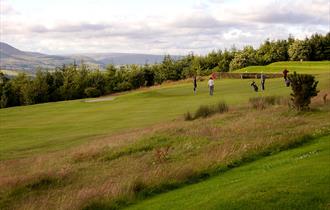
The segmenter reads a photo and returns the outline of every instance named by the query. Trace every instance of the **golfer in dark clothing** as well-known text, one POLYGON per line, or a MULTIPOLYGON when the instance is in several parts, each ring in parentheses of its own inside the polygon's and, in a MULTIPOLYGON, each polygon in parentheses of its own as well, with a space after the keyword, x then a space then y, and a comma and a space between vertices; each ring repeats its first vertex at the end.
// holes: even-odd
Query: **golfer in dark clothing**
POLYGON ((286 69, 284 69, 283 74, 285 82, 287 79, 287 75, 289 71, 286 69))
POLYGON ((254 81, 251 83, 251 85, 254 89, 255 92, 258 92, 258 87, 254 81))
POLYGON ((262 90, 265 90, 265 82, 266 76, 263 74, 262 73, 260 77, 261 81, 261 86, 262 90))
POLYGON ((197 88, 197 81, 196 76, 194 76, 193 81, 194 88, 193 91, 194 89, 194 94, 196 94, 197 88))

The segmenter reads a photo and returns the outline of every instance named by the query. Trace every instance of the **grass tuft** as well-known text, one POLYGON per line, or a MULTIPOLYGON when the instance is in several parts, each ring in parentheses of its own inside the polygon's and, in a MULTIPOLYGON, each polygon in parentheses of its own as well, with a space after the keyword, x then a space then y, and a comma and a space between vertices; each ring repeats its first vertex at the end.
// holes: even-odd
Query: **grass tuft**
POLYGON ((197 110, 194 115, 193 117, 190 112, 188 112, 184 114, 184 119, 187 121, 196 120, 194 119, 202 118, 206 118, 213 115, 217 113, 221 113, 228 112, 229 109, 227 104, 225 102, 221 101, 218 104, 214 105, 201 105, 197 110))
POLYGON ((267 96, 265 97, 253 97, 249 99, 249 103, 253 109, 262 110, 270 106, 277 105, 288 105, 288 99, 278 96, 267 96))

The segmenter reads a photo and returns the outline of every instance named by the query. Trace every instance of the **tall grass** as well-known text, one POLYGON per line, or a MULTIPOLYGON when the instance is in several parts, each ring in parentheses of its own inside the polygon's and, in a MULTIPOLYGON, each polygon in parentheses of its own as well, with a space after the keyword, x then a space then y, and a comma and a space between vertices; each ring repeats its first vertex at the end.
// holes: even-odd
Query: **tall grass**
POLYGON ((251 107, 255 109, 260 110, 264 109, 270 106, 277 105, 289 105, 289 99, 284 97, 276 96, 267 96, 263 97, 253 97, 249 99, 249 103, 251 107))
POLYGON ((148 128, 130 132, 120 135, 106 136, 87 145, 65 151, 23 159, 2 161, 0 166, 0 205, 7 209, 115 209, 129 204, 143 198, 206 179, 206 178, 267 155, 296 146, 311 139, 316 135, 323 135, 330 132, 330 106, 320 103, 318 112, 312 112, 307 115, 294 115, 289 112, 286 106, 269 106, 267 111, 250 109, 249 107, 245 107, 226 109, 226 105, 218 105, 218 110, 228 110, 223 114, 190 122, 178 120, 148 128), (48 180, 41 177, 48 171, 52 171, 48 180), (11 193, 16 189, 24 189, 24 194, 11 193), (63 175, 56 174, 63 169, 68 172, 63 175))
POLYGON ((218 104, 214 105, 202 105, 198 108, 193 116, 192 115, 190 112, 185 113, 184 115, 184 119, 187 121, 194 120, 200 118, 205 118, 213 115, 217 113, 221 113, 228 112, 229 109, 227 104, 225 102, 221 101, 218 104))

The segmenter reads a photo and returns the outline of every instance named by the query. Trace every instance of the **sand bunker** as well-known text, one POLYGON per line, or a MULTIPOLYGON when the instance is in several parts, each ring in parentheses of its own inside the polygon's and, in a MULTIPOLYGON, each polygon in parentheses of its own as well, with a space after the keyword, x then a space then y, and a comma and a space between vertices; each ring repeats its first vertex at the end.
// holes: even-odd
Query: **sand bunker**
POLYGON ((89 103, 94 102, 98 102, 107 101, 111 101, 115 99, 115 97, 107 97, 103 98, 101 98, 95 99, 87 100, 83 101, 89 103))

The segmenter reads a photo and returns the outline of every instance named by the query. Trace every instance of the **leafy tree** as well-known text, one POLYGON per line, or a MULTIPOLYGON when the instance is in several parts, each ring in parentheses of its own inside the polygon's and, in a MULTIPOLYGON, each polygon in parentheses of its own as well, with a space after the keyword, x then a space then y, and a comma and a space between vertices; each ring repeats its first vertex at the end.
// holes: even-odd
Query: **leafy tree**
POLYGON ((145 82, 145 72, 138 66, 136 65, 130 66, 131 70, 129 74, 130 76, 129 81, 131 84, 132 88, 138 88, 142 86, 144 86, 145 82))
POLYGON ((252 46, 248 46, 243 49, 243 50, 236 53, 233 59, 230 64, 230 70, 234 70, 238 69, 243 68, 250 65, 256 65, 257 63, 256 56, 256 52, 253 48, 252 46))
POLYGON ((223 52, 218 65, 219 65, 219 67, 220 71, 224 72, 228 72, 230 69, 230 64, 232 60, 234 57, 234 53, 231 52, 227 50, 226 50, 223 52))
POLYGON ((32 81, 31 87, 31 91, 33 91, 33 93, 31 93, 31 103, 40 103, 47 102, 49 97, 48 90, 49 87, 47 81, 47 73, 43 72, 40 69, 38 72, 37 70, 36 76, 32 81))
POLYGON ((114 91, 116 85, 116 81, 115 77, 117 69, 116 68, 113 64, 109 64, 106 68, 106 73, 105 78, 106 76, 106 86, 105 89, 107 90, 105 91, 110 93, 114 91))
POLYGON ((311 48, 309 44, 308 46, 308 40, 295 40, 289 47, 288 52, 290 59, 290 60, 294 61, 305 60, 305 61, 309 60, 310 55, 311 51, 311 48))
POLYGON ((282 40, 272 41, 266 40, 259 48, 257 51, 257 63, 263 65, 278 61, 284 61, 288 59, 288 52, 287 54, 288 49, 288 45, 286 40, 282 40))
POLYGON ((152 70, 149 65, 146 64, 143 68, 144 76, 144 80, 145 84, 147 87, 152 86, 155 84, 155 72, 153 71, 152 70))
POLYGON ((101 95, 100 89, 99 91, 97 88, 93 87, 89 87, 84 90, 84 94, 88 97, 97 97, 101 95))
POLYGON ((176 80, 180 79, 180 75, 178 75, 175 66, 174 61, 171 57, 170 55, 165 55, 163 61, 161 65, 161 70, 164 72, 166 80, 176 80))
POLYGON ((324 50, 323 55, 324 53, 324 59, 326 60, 330 60, 330 33, 329 31, 323 39, 324 41, 324 50))
POLYGON ((318 61, 327 59, 326 58, 326 54, 325 52, 327 47, 329 47, 326 42, 326 38, 319 34, 314 34, 308 40, 308 44, 310 47, 310 60, 318 61))
POLYGON ((319 81, 315 81, 315 77, 313 75, 303 74, 297 74, 295 71, 294 74, 289 75, 288 78, 291 82, 291 85, 293 93, 291 93, 292 98, 291 99, 295 108, 298 110, 303 110, 308 109, 312 97, 317 96, 318 91, 316 90, 318 82, 319 81))
POLYGON ((162 84, 166 79, 166 75, 164 71, 162 71, 161 65, 157 64, 156 64, 154 65, 153 65, 150 67, 152 71, 153 73, 154 71, 154 80, 156 84, 162 84))
POLYGON ((5 83, 2 89, 1 97, 0 102, 0 104, 1 108, 10 107, 12 106, 16 106, 20 105, 18 95, 17 96, 14 90, 11 82, 6 82, 8 83, 5 83))

